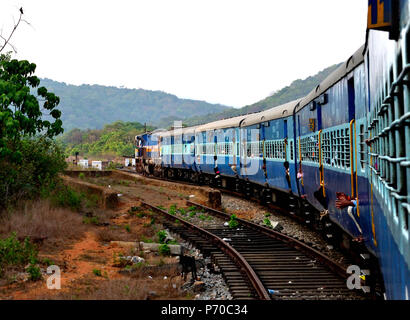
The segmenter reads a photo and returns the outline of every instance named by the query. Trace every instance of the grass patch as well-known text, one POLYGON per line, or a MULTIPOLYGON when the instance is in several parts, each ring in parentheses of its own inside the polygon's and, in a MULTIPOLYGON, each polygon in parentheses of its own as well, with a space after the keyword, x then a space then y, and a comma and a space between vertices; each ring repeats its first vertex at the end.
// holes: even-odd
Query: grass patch
POLYGON ((173 204, 172 206, 171 204, 169 211, 168 209, 168 213, 172 215, 176 215, 177 211, 177 205, 173 204))
POLYGON ((95 276, 101 277, 102 275, 102 274, 101 270, 97 269, 93 269, 93 271, 92 271, 95 276))
POLYGON ((59 243, 80 239, 87 227, 82 222, 82 216, 65 208, 57 208, 53 206, 49 200, 39 200, 35 201, 27 201, 22 204, 11 213, 0 215, 0 235, 5 236, 10 236, 14 231, 20 240, 28 237, 33 240, 40 239, 45 239, 40 243, 44 246, 50 246, 50 249, 56 248, 59 243))
POLYGON ((267 218, 265 218, 263 222, 266 226, 271 227, 272 225, 269 219, 267 218))
POLYGON ((170 247, 166 244, 161 244, 159 247, 159 254, 163 256, 169 256, 171 254, 170 247))
POLYGON ((164 244, 167 236, 167 234, 165 230, 160 230, 157 234, 159 241, 159 243, 164 244))
POLYGON ((98 225, 100 224, 99 217, 95 216, 91 217, 83 217, 83 223, 87 225, 98 225))
POLYGON ((237 228, 239 226, 239 222, 237 220, 237 216, 233 214, 234 215, 231 215, 229 223, 229 227, 233 229, 233 228, 237 228))
POLYGON ((42 277, 42 275, 39 267, 32 261, 26 271, 29 275, 29 280, 33 281, 37 281, 41 279, 42 277))

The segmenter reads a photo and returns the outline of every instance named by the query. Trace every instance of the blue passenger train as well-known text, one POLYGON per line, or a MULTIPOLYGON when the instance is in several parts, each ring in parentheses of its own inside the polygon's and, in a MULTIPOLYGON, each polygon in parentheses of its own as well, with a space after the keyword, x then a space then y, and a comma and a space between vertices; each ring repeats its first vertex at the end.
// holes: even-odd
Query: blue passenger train
POLYGON ((381 290, 387 299, 409 299, 410 275, 409 217, 410 211, 410 104, 409 100, 410 32, 409 16, 410 8, 408 0, 369 0, 368 26, 365 44, 333 73, 303 98, 262 112, 209 123, 196 127, 176 129, 137 137, 142 143, 137 146, 136 157, 140 158, 145 173, 209 184, 242 192, 245 196, 258 198, 262 201, 277 204, 304 219, 305 223, 323 232, 330 242, 359 252, 357 263, 366 269, 363 273, 363 290, 374 289, 373 276, 380 274, 385 285, 381 290))

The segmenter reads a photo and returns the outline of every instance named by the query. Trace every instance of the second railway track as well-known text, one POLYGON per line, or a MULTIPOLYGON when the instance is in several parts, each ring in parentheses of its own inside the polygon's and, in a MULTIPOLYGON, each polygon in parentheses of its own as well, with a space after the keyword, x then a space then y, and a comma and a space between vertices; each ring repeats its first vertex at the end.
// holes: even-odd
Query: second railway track
MULTIPOLYGON (((163 225, 173 232, 177 233, 188 242, 193 243, 205 256, 209 256, 214 263, 219 267, 230 289, 234 299, 261 299, 308 300, 327 299, 331 300, 348 299, 356 299, 361 297, 347 288, 346 281, 347 276, 346 271, 343 267, 318 251, 297 240, 268 228, 258 225, 246 220, 238 219, 239 227, 231 228, 223 223, 211 223, 204 227, 200 227, 189 222, 183 217, 172 215, 153 205, 143 202, 143 204, 167 218, 163 225)), ((230 216, 223 212, 195 203, 187 201, 188 205, 197 207, 205 214, 213 216, 222 221, 228 221, 230 216)))

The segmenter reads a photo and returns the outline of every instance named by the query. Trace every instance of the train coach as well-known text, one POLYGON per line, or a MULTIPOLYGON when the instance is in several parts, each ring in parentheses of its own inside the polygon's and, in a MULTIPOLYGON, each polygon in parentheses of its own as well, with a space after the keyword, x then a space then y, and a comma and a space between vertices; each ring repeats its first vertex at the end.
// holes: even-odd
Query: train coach
POLYGON ((201 126, 168 131, 151 138, 149 134, 144 139, 147 148, 158 153, 145 154, 149 173, 240 191, 245 197, 255 197, 267 203, 273 202, 288 209, 313 227, 320 230, 329 241, 346 249, 358 249, 366 269, 363 273, 363 289, 368 290, 373 275, 380 273, 383 279, 385 299, 409 299, 410 275, 410 250, 409 237, 410 145, 408 73, 410 56, 409 45, 409 0, 385 1, 370 1, 366 43, 333 73, 305 97, 262 112, 209 123, 201 126))

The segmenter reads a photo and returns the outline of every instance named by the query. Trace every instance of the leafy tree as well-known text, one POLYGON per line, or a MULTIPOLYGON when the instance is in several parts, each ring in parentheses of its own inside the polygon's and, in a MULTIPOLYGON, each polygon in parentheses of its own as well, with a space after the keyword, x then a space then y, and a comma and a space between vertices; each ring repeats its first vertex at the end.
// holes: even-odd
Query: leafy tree
POLYGON ((21 161, 22 154, 19 150, 19 142, 22 137, 31 137, 39 133, 43 132, 47 137, 51 138, 63 132, 61 117, 61 112, 56 107, 60 101, 59 97, 52 93, 47 91, 46 87, 39 87, 40 83, 39 78, 34 75, 36 65, 25 60, 10 59, 10 55, 1 55, 0 60, 0 158, 8 158, 13 161, 21 161), (42 119, 42 110, 47 110, 55 122, 42 119), (30 91, 38 87, 37 91, 38 97, 34 96, 30 91), (42 105, 40 109, 40 98, 42 105))

